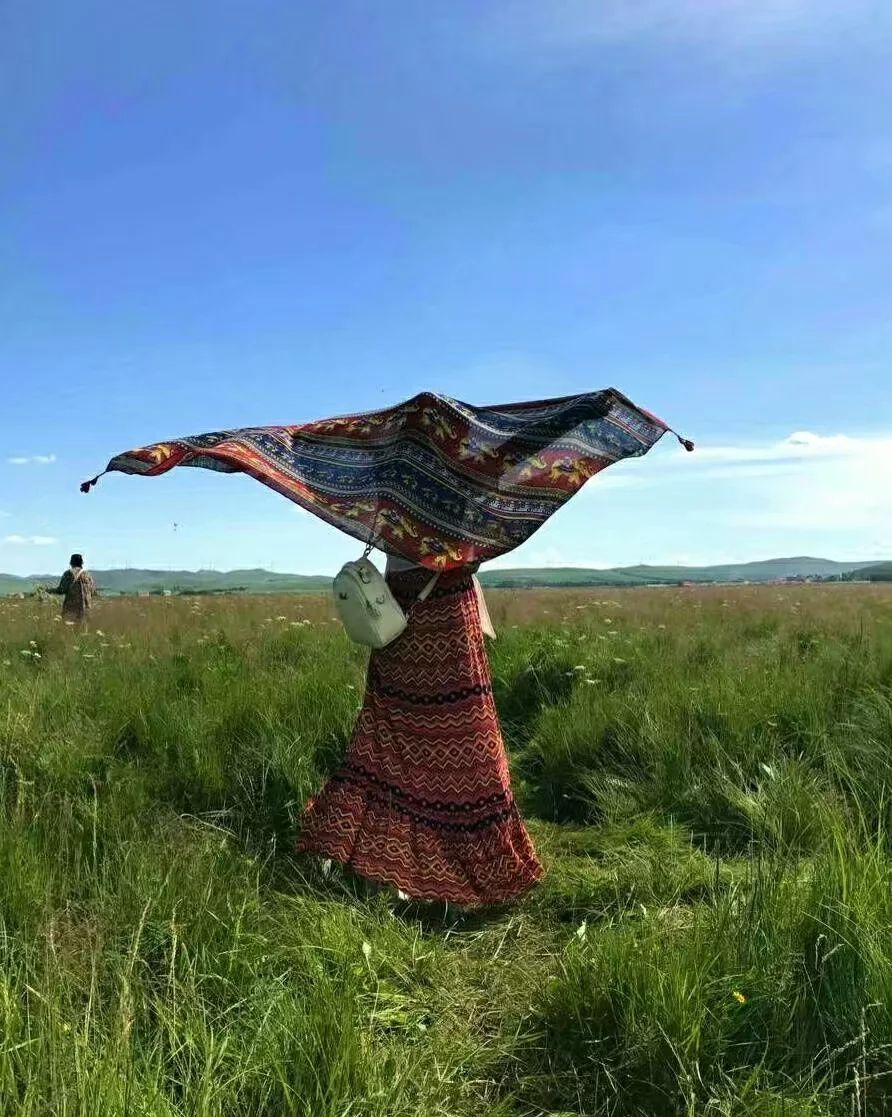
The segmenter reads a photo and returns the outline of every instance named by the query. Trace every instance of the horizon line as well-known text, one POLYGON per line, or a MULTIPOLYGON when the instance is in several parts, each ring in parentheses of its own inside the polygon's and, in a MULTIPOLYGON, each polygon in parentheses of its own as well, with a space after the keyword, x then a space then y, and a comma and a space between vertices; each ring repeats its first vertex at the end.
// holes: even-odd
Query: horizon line
MULTIPOLYGON (((856 567, 866 567, 883 564, 892 561, 892 557, 865 559, 834 559, 819 555, 800 555, 777 556, 763 559, 744 559, 713 562, 641 562, 610 566, 602 566, 563 564, 481 567, 481 573, 501 573, 519 571, 557 571, 610 572, 644 568, 674 568, 692 570, 721 567, 763 565, 773 563, 802 561, 831 563, 856 567)), ((238 567, 227 569, 212 567, 174 567, 133 566, 87 567, 98 574, 121 573, 137 570, 159 575, 178 574, 217 574, 222 575, 255 572, 285 577, 328 578, 331 574, 276 570, 265 567, 238 567)), ((14 574, 0 571, 0 577, 23 580, 56 576, 46 572, 23 574, 14 574)))

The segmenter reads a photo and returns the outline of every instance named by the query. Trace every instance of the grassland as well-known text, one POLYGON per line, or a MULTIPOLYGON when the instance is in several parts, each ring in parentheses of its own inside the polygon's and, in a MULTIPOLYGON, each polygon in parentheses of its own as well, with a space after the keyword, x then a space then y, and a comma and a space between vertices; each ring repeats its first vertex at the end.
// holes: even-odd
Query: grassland
POLYGON ((517 907, 481 917, 392 902, 338 871, 328 877, 291 853, 302 804, 340 757, 360 699, 364 664, 317 598, 137 599, 101 603, 88 634, 64 626, 51 603, 0 601, 0 1111, 4 1115, 250 1117, 515 1117, 550 1114, 798 1117, 892 1113, 892 703, 892 587, 860 586, 492 594, 494 676, 520 798, 549 873, 541 886, 517 907))

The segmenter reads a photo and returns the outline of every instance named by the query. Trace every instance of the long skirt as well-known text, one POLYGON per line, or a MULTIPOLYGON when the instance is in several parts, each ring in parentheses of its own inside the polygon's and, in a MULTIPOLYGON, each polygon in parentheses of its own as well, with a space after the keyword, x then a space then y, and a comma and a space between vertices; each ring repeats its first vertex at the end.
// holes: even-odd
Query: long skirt
POLYGON ((492 694, 491 678, 473 582, 466 569, 443 574, 425 602, 414 601, 430 575, 415 570, 389 576, 392 591, 409 614, 409 627, 392 645, 371 655, 363 707, 343 763, 308 806, 298 847, 346 863, 365 878, 391 883, 411 897, 473 905, 500 903, 517 897, 539 880, 542 870, 511 792, 507 758, 492 694))

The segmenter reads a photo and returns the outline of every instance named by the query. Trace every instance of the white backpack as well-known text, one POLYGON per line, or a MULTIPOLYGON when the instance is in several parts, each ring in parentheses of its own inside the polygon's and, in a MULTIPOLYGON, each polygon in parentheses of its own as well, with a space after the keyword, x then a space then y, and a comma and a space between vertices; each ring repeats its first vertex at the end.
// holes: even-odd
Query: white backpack
MULTIPOLYGON (((384 648, 400 636, 407 626, 408 618, 391 591, 383 575, 369 559, 367 550, 359 560, 346 563, 335 577, 332 587, 335 607, 348 635, 354 642, 376 649, 384 648)), ((436 572, 418 596, 418 602, 426 599, 439 576, 436 572)))

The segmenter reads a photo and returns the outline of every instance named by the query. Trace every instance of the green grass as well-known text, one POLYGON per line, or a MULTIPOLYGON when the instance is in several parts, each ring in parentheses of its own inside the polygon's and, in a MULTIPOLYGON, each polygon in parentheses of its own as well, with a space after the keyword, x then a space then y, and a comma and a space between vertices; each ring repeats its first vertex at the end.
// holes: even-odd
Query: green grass
POLYGON ((886 587, 649 591, 493 595, 493 673, 520 799, 548 871, 540 887, 510 910, 469 917, 426 905, 401 905, 292 854, 303 803, 342 754, 361 695, 364 662, 318 598, 107 601, 84 634, 56 620, 56 605, 0 601, 0 1114, 30 1115, 429 1117, 568 1115, 659 1117, 864 1117, 892 1112, 892 597, 886 587))

